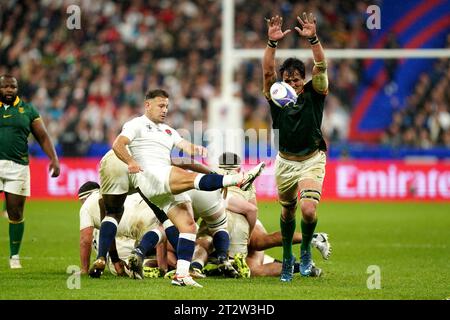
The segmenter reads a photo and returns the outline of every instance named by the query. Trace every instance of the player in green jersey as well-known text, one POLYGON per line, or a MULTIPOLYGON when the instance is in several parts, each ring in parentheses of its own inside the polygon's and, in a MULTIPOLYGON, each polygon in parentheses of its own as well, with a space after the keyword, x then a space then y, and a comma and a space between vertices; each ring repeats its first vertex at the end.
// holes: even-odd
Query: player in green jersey
POLYGON ((60 170, 59 161, 53 145, 37 110, 30 104, 25 102, 17 96, 18 92, 18 82, 12 75, 1 75, 0 80, 0 192, 3 191, 5 195, 6 208, 9 220, 10 256, 10 268, 22 268, 19 257, 19 251, 24 231, 24 220, 23 213, 26 197, 30 195, 30 178, 28 152, 28 137, 31 132, 51 161, 49 169, 53 178, 59 176, 60 170))
POLYGON ((311 252, 311 242, 317 222, 317 207, 321 197, 322 185, 325 174, 326 152, 326 145, 320 128, 322 120, 325 98, 328 92, 328 82, 326 70, 326 63, 323 49, 316 34, 316 20, 312 14, 303 13, 303 18, 297 17, 300 26, 295 28, 300 36, 307 37, 313 53, 314 63, 311 81, 305 81, 305 65, 301 60, 294 58, 287 58, 280 67, 280 76, 282 80, 292 86, 298 95, 297 102, 282 108, 275 105, 271 99, 270 92, 271 85, 278 80, 275 65, 275 54, 278 41, 283 39, 291 30, 282 31, 282 17, 276 16, 266 20, 268 25, 268 42, 266 46, 262 63, 263 71, 263 92, 270 106, 271 113, 276 140, 278 144, 278 153, 275 165, 275 172, 279 201, 282 207, 280 223, 283 240, 283 268, 280 281, 288 282, 292 280, 295 258, 292 252, 292 240, 296 225, 295 216, 298 195, 300 191, 300 207, 302 215, 301 223, 302 239, 300 257, 300 272, 302 276, 312 276, 311 270, 313 266, 311 252))

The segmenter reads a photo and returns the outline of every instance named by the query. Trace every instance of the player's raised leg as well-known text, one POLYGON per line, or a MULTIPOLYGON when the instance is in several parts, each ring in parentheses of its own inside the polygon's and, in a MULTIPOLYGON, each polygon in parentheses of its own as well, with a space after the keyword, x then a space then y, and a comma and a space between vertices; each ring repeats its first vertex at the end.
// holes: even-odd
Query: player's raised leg
POLYGON ((230 186, 238 186, 243 189, 248 188, 261 173, 265 166, 265 162, 262 162, 247 172, 230 175, 208 174, 204 174, 189 172, 186 171, 177 167, 172 167, 169 180, 169 185, 172 193, 176 194, 193 189, 208 191, 212 191, 230 186))

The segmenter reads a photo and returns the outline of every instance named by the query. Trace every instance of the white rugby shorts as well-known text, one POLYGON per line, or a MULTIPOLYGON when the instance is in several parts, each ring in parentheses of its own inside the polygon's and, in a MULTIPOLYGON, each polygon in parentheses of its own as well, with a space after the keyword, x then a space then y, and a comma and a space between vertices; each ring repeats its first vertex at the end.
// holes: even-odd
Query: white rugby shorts
POLYGON ((284 159, 278 155, 276 156, 275 167, 275 174, 277 187, 279 193, 284 193, 294 188, 296 188, 299 182, 306 179, 311 179, 322 184, 325 176, 326 155, 323 151, 319 151, 315 156, 303 161, 293 161, 284 159))
POLYGON ((172 166, 158 167, 146 167, 143 172, 131 175, 128 171, 128 166, 117 157, 111 149, 100 161, 100 168, 99 172, 100 178, 100 188, 101 194, 119 194, 132 193, 138 187, 146 197, 156 205, 167 213, 172 207, 180 203, 189 202, 190 198, 184 194, 172 195, 169 186, 169 177, 172 166))
POLYGON ((30 170, 28 165, 22 165, 10 160, 0 160, 0 191, 8 192, 9 193, 24 196, 30 196, 30 170))
POLYGON ((136 185, 148 199, 165 212, 168 213, 172 207, 182 203, 191 201, 189 197, 185 192, 176 195, 172 195, 169 184, 169 179, 172 166, 156 166, 154 167, 147 167, 141 172, 134 175, 136 180, 136 185))
POLYGON ((100 168, 99 172, 100 180, 100 190, 101 194, 105 194, 116 195, 128 193, 130 191, 134 190, 134 183, 133 178, 128 172, 128 166, 116 156, 114 152, 111 150, 100 160, 100 168))
POLYGON ((189 196, 191 200, 195 218, 202 217, 206 217, 210 216, 219 211, 223 208, 224 204, 220 190, 212 191, 204 191, 193 189, 186 192, 188 196, 189 196))

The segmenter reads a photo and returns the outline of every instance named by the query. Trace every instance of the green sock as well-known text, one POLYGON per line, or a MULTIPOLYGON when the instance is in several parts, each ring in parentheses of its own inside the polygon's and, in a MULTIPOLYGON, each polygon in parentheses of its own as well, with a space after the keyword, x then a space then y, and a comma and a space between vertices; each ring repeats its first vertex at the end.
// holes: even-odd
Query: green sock
POLYGON ((296 222, 295 218, 290 221, 286 222, 281 218, 280 219, 280 223, 282 239, 283 253, 283 259, 290 259, 292 255, 292 243, 294 232, 295 232, 296 222))
POLYGON ((310 250, 310 246, 315 228, 317 224, 317 218, 314 222, 310 223, 306 223, 302 218, 301 220, 302 241, 301 244, 301 251, 308 250, 310 250))
POLYGON ((23 236, 24 230, 24 220, 23 220, 18 223, 9 223, 9 228, 10 248, 10 255, 12 256, 18 254, 23 236))

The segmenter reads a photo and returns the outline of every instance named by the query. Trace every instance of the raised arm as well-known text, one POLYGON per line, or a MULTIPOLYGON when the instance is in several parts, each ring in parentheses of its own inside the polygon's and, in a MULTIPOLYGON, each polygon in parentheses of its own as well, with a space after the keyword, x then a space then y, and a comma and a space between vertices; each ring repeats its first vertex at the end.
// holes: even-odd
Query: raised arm
POLYGON ((262 63, 263 73, 263 92, 266 97, 269 98, 269 91, 272 84, 276 81, 277 77, 275 63, 275 54, 278 41, 282 39, 287 34, 292 30, 288 29, 283 32, 281 29, 283 18, 277 15, 277 16, 271 18, 266 20, 268 25, 268 41, 267 45, 265 49, 262 63))
POLYGON ((295 27, 296 31, 302 36, 307 37, 311 47, 313 54, 314 62, 314 66, 312 72, 312 80, 313 88, 318 92, 324 94, 328 93, 328 83, 327 70, 326 72, 327 65, 323 48, 317 36, 316 29, 316 20, 313 14, 311 12, 308 17, 306 13, 303 13, 303 19, 297 16, 297 19, 301 27, 295 27))

